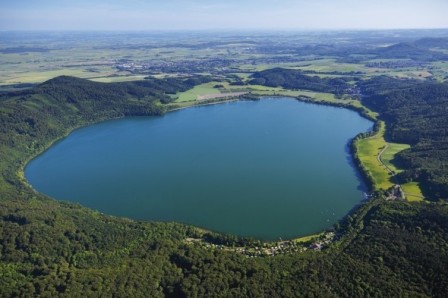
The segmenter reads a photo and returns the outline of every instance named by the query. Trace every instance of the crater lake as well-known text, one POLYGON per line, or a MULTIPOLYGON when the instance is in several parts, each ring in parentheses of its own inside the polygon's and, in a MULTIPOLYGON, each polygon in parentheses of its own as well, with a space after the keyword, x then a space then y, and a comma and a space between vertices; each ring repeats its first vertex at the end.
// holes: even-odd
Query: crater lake
POLYGON ((238 101, 174 111, 161 116, 128 118, 103 122, 76 130, 30 162, 25 169, 25 175, 31 185, 38 191, 57 199, 75 202, 107 214, 127 217, 138 220, 173 221, 190 224, 215 231, 270 240, 293 238, 317 232, 329 227, 340 219, 362 200, 365 186, 352 162, 349 150, 349 141, 359 133, 371 130, 373 123, 353 111, 341 108, 305 103, 289 98, 264 98, 256 101, 238 101))

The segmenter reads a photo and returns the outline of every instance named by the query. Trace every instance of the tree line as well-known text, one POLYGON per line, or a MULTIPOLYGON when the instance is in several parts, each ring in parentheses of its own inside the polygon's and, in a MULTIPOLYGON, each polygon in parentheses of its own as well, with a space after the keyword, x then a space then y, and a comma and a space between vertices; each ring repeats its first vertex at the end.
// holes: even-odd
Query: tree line
POLYGON ((426 196, 430 198, 448 198, 448 118, 445 114, 448 110, 448 83, 442 83, 397 79, 378 77, 367 81, 358 83, 366 96, 362 98, 363 104, 380 113, 380 117, 385 121, 387 126, 386 137, 389 141, 410 144, 411 148, 398 154, 394 161, 406 170, 397 176, 402 182, 413 181, 418 181, 426 196))
MULTIPOLYGON (((386 201, 377 193, 378 198, 365 202, 336 226, 335 231, 340 238, 325 250, 298 252, 270 257, 251 258, 239 253, 217 248, 208 248, 186 240, 193 238, 224 245, 258 245, 256 240, 205 232, 193 227, 175 223, 143 222, 109 216, 76 204, 53 200, 36 193, 24 184, 17 172, 26 160, 75 127, 101 120, 124 116, 128 113, 150 114, 163 112, 164 106, 157 98, 167 93, 162 86, 170 82, 157 80, 128 84, 102 84, 63 76, 27 91, 4 95, 0 101, 0 149, 2 177, 0 181, 0 291, 1 297, 34 296, 69 297, 78 296, 129 296, 174 297, 219 296, 246 297, 282 297, 305 296, 315 297, 364 296, 399 296, 444 297, 448 291, 448 205, 436 203, 416 204, 386 201)), ((177 88, 169 92, 189 87, 189 82, 179 79, 177 88)))

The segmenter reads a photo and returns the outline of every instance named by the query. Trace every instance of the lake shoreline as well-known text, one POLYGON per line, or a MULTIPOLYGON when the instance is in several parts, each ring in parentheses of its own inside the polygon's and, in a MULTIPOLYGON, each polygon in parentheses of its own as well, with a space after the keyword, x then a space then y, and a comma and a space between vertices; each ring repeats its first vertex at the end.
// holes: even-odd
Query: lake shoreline
MULTIPOLYGON (((189 108, 207 106, 247 100, 252 101, 262 100, 268 98, 274 99, 277 98, 287 98, 310 104, 329 106, 348 109, 358 113, 362 117, 373 122, 375 127, 377 123, 373 118, 366 114, 363 108, 354 107, 348 104, 346 105, 330 102, 317 101, 307 98, 283 95, 266 95, 248 94, 252 97, 247 97, 248 93, 234 98, 230 98, 213 100, 213 99, 183 107, 169 109, 169 107, 160 115, 136 116, 139 117, 143 117, 162 116, 166 113, 178 111, 189 108)), ((54 145, 68 137, 72 133, 77 130, 93 125, 104 122, 129 118, 129 116, 125 116, 123 117, 114 117, 91 122, 78 125, 71 128, 61 136, 53 140, 35 154, 26 160, 20 168, 17 174, 21 182, 33 192, 50 199, 62 202, 67 202, 75 204, 80 204, 75 202, 62 200, 57 199, 40 192, 33 187, 28 181, 25 176, 25 170, 28 164, 33 160, 43 154, 54 145)), ((350 150, 350 155, 358 172, 359 172, 363 178, 363 182, 371 189, 372 185, 368 175, 359 165, 359 160, 356 155, 356 153, 352 148, 356 138, 364 133, 361 133, 356 136, 348 143, 350 150)), ((325 229, 320 232, 304 235, 299 235, 284 240, 290 241, 300 241, 300 239, 318 237, 320 234, 329 229, 325 229)), ((160 221, 148 220, 144 220, 148 222, 158 222, 160 221)), ((351 210, 346 216, 353 212, 353 210, 351 210)), ((189 224, 185 224, 191 226, 196 226, 189 224)), ((265 241, 269 243, 273 241, 265 241)), ((88 209, 95 210, 88 207, 88 209)), ((356 205, 353 209, 356 209, 356 205)))
MULTIPOLYGON (((242 117, 241 119, 247 119, 247 116, 251 115, 256 118, 253 119, 271 119, 271 121, 263 121, 259 124, 264 123, 262 127, 266 126, 265 128, 261 128, 258 124, 256 125, 258 133, 253 136, 256 136, 260 132, 264 133, 265 129, 277 129, 273 136, 281 135, 286 134, 284 136, 292 134, 292 135, 285 138, 285 140, 291 140, 293 144, 294 143, 302 145, 302 139, 296 137, 298 132, 303 130, 299 128, 304 128, 310 125, 312 127, 316 127, 316 129, 323 129, 326 125, 322 126, 320 124, 316 125, 311 123, 321 123, 321 124, 325 123, 330 124, 326 121, 322 122, 318 119, 325 117, 321 119, 333 119, 332 122, 338 123, 337 127, 340 127, 337 133, 338 136, 341 132, 343 137, 343 143, 345 144, 347 136, 351 136, 351 131, 365 131, 359 127, 370 127, 371 123, 368 121, 362 120, 364 121, 358 120, 360 115, 356 115, 346 112, 335 112, 338 110, 330 109, 323 109, 316 107, 311 107, 314 105, 307 105, 307 102, 300 105, 295 104, 291 99, 296 99, 292 97, 280 97, 278 96, 274 97, 268 96, 264 96, 259 98, 261 103, 258 103, 254 106, 246 104, 242 105, 238 105, 230 107, 230 106, 223 109, 216 109, 210 110, 213 112, 211 116, 207 111, 195 111, 193 115, 197 115, 198 119, 203 119, 200 117, 206 117, 206 119, 210 118, 215 119, 222 119, 220 120, 213 120, 217 123, 227 123, 227 121, 223 122, 223 120, 228 119, 239 119, 241 118, 234 118, 228 114, 232 111, 238 111, 239 115, 241 115, 237 117, 242 117), (289 123, 287 127, 282 126, 282 128, 278 127, 279 128, 273 128, 277 126, 271 126, 276 123, 289 123), (286 122, 281 121, 279 122, 276 120, 279 116, 281 120, 282 119, 291 119, 286 122), (300 125, 294 129, 290 129, 292 123, 298 123, 293 125, 300 125), (349 114, 349 118, 342 118, 347 120, 342 121, 336 120, 340 117, 348 117, 349 114), (297 112, 302 113, 300 117, 296 117, 297 112), (283 100, 277 102, 278 98, 283 98, 283 100), (347 124, 351 121, 356 121, 352 124, 347 124), (264 111, 263 114, 259 114, 260 111, 264 111), (293 118, 295 122, 287 122, 292 120, 293 118), (250 113, 253 109, 255 113, 250 113), (308 111, 304 113, 299 111, 308 111), (350 119, 350 121, 348 122, 345 121, 350 119), (286 112, 286 114, 283 113, 286 112), (359 130, 356 129, 359 128, 359 130)), ((259 239, 270 239, 277 239, 277 235, 285 239, 293 239, 304 236, 309 235, 311 231, 312 233, 319 232, 324 225, 324 221, 328 221, 329 218, 332 223, 335 219, 333 216, 335 211, 337 215, 337 219, 340 216, 345 214, 345 211, 338 210, 341 208, 346 208, 341 206, 333 210, 333 215, 325 213, 318 217, 325 216, 322 220, 322 222, 318 225, 322 225, 322 227, 313 226, 313 224, 310 225, 309 228, 305 228, 305 220, 302 225, 304 230, 294 234, 294 231, 288 231, 287 228, 283 234, 281 232, 277 233, 273 233, 273 235, 268 234, 265 236, 261 232, 259 236, 255 236, 259 232, 247 232, 234 230, 220 227, 221 226, 210 224, 212 225, 199 221, 189 221, 190 224, 197 225, 204 227, 210 227, 214 230, 218 230, 222 232, 235 234, 242 235, 252 235, 259 239), (306 231, 308 229, 312 229, 311 230, 306 231)), ((175 217, 163 218, 159 212, 155 217, 148 215, 148 219, 137 215, 133 216, 126 213, 114 213, 113 211, 96 206, 94 197, 91 197, 90 200, 91 204, 86 204, 85 202, 87 193, 77 196, 84 200, 77 200, 73 194, 76 193, 75 189, 88 189, 80 185, 74 184, 69 181, 77 181, 76 177, 67 176, 65 179, 68 183, 72 185, 71 187, 76 187, 72 190, 66 190, 73 195, 70 196, 58 194, 51 191, 45 190, 42 189, 42 186, 36 186, 36 190, 38 188, 41 194, 43 190, 43 192, 50 195, 46 195, 54 198, 64 198, 65 200, 69 200, 74 201, 82 205, 88 206, 93 209, 99 210, 107 214, 112 214, 115 216, 121 216, 133 218, 143 219, 151 221, 172 221, 185 222, 185 219, 182 217, 177 218, 175 217)), ((342 197, 352 198, 345 202, 351 202, 353 199, 358 198, 358 195, 354 196, 352 193, 358 187, 355 186, 347 188, 342 187, 343 192, 339 193, 339 197, 344 198, 342 197), (346 196, 341 194, 347 192, 346 196)), ((344 165, 342 168, 344 173, 348 170, 348 171, 353 173, 352 171, 347 169, 352 168, 353 170, 353 165, 346 165, 346 157, 345 153, 343 158, 339 155, 337 164, 341 167, 340 163, 343 163, 344 165)), ((303 198, 307 198, 310 196, 305 194, 306 192, 296 192, 298 191, 290 192, 289 188, 285 188, 285 192, 282 196, 286 195, 288 196, 292 195, 296 195, 300 193, 303 198)), ((276 169, 278 166, 284 164, 281 162, 282 158, 289 158, 288 155, 284 155, 280 160, 274 159, 270 162, 277 165, 272 168, 272 165, 269 165, 266 169, 270 168, 272 169, 276 169)), ((167 135, 171 136, 170 139, 182 139, 183 137, 178 138, 170 133, 165 132, 164 128, 158 127, 157 131, 159 135, 167 135)), ((285 168, 281 166, 283 170, 288 169, 294 169, 294 171, 298 171, 298 167, 294 163, 299 162, 303 159, 292 158, 296 161, 292 164, 288 162, 286 163, 291 165, 285 168)), ((66 188, 63 183, 55 182, 53 181, 60 181, 56 178, 44 178, 48 181, 49 185, 56 183, 58 186, 58 188, 66 188)), ((115 131, 114 127, 118 127, 117 124, 111 123, 112 126, 107 126, 107 131, 111 132, 110 134, 114 136, 115 139, 118 135, 112 131, 115 131)), ((201 131, 200 127, 202 126, 202 121, 198 120, 191 122, 193 123, 199 121, 196 125, 200 125, 193 129, 184 128, 188 131, 201 131)), ((270 189, 275 189, 276 185, 282 185, 275 182, 271 182, 275 184, 271 184, 266 182, 261 184, 266 186, 270 189)), ((309 162, 313 164, 305 167, 306 168, 311 169, 316 166, 321 167, 321 165, 315 165, 315 158, 309 158, 309 162)), ((32 185, 36 185, 36 178, 32 178, 31 172, 27 172, 27 177, 32 185)), ((179 119, 186 117, 191 117, 192 112, 187 114, 178 115, 174 118, 179 119)), ((276 148, 283 150, 288 149, 286 150, 292 150, 293 147, 289 149, 290 145, 283 145, 276 148)), ((152 137, 147 138, 145 137, 149 141, 154 143, 152 144, 160 144, 157 140, 152 137)), ((261 190, 266 196, 271 197, 276 197, 269 189, 268 193, 261 190)), ((59 165, 57 167, 65 171, 71 172, 71 170, 65 170, 66 166, 65 161, 63 167, 58 161, 59 165)), ((133 131, 140 126, 139 122, 132 122, 133 131)), ((198 138, 204 140, 209 140, 209 133, 205 133, 207 134, 198 138)), ((261 171, 260 174, 267 177, 270 175, 268 171, 261 171)), ((202 148, 210 153, 219 154, 220 151, 215 152, 214 150, 208 151, 209 149, 202 148)), ((212 160, 221 163, 220 158, 216 159, 212 154, 212 160)), ((225 175, 226 172, 222 172, 218 166, 218 171, 219 175, 225 175)), ((348 183, 347 186, 351 184, 351 179, 346 178, 348 179, 342 178, 348 183)), ((314 135, 321 135, 320 139, 326 139, 325 135, 320 134, 322 133, 318 133, 314 135)), ((332 196, 324 195, 323 194, 318 197, 326 197, 331 200, 332 196)), ((257 197, 257 191, 251 195, 252 199, 257 197)), ((179 146, 174 145, 169 147, 173 148, 183 148, 183 146, 179 146)), ((307 129, 307 134, 314 134, 312 130, 307 129)), ((273 144, 270 137, 268 138, 262 138, 273 144)), ((44 174, 37 174, 43 177, 47 177, 48 172, 44 174)), ((250 152, 252 149, 248 151, 248 150, 241 149, 245 147, 243 147, 238 150, 243 150, 243 152, 250 152)), ((333 189, 332 183, 329 183, 328 188, 333 189)), ((255 230, 257 226, 263 227, 263 225, 257 225, 252 226, 255 230)), ((180 170, 182 173, 184 170, 180 169, 175 171, 171 173, 176 173, 180 170)), ((61 152, 66 152, 67 148, 62 150, 56 149, 61 152)), ((183 191, 182 188, 176 187, 177 191, 183 191)), ((234 199, 238 199, 239 196, 231 195, 234 199)), ((243 126, 237 125, 239 131, 240 129, 245 127, 243 126)), ((227 148, 222 145, 216 145, 220 148, 227 148)), ((118 156, 117 158, 112 158, 112 160, 121 160, 118 156)), ((99 196, 94 192, 90 194, 93 196, 99 196)), ((147 177, 148 173, 142 176, 144 176, 152 181, 151 178, 147 177)), ((245 133, 251 135, 254 133, 249 131, 245 133)), ((124 144, 125 142, 129 147, 129 143, 125 141, 120 141, 124 144)), ((169 126, 169 121, 162 122, 169 126)), ((325 146, 321 148, 330 148, 333 146, 325 146)), ((181 181, 176 178, 171 178, 175 181, 181 181)), ((155 154, 149 154, 155 156, 159 156, 159 153, 155 154)), ((253 153, 246 153, 250 154, 246 156, 253 156, 253 153)), ((232 182, 232 187, 236 187, 238 183, 234 185, 232 182)), ((212 191, 216 186, 210 186, 212 191)), ((214 196, 214 195, 210 193, 207 197, 214 196)), ((284 154, 274 154, 277 156, 281 156, 284 154)), ((228 102, 230 101, 220 101, 219 103, 228 102)), ((87 132, 82 132, 81 135, 87 134, 87 132)), ((337 141, 338 145, 342 140, 339 140, 337 141)), ((261 152, 256 154, 264 154, 262 150, 261 152)), ((362 180, 358 180, 358 183, 362 183, 362 180)), ((120 188, 125 191, 128 188, 120 188)), ((300 204, 301 200, 294 204, 300 204)), ((201 213, 209 213, 208 210, 201 213)), ((158 121, 157 119, 151 120, 148 121, 158 121)), ((189 119, 187 122, 181 122, 184 123, 190 123, 189 119)), ((194 186, 192 186, 196 189, 201 189, 194 186)), ((59 142, 57 145, 58 146, 62 145, 59 142)), ((142 148, 147 148, 145 144, 142 148)), ((311 181, 316 181, 313 177, 311 181)), ((128 185, 126 181, 123 185, 128 185)), ((136 188, 130 186, 132 190, 136 188)), ((211 141, 214 145, 216 140, 215 141, 211 141)), ((112 169, 109 169, 108 172, 110 173, 112 169)), ((184 130, 183 134, 184 136, 186 132, 184 130)), ((171 160, 174 155, 171 154, 171 160)), ((336 130, 336 125, 335 127, 333 123, 333 126, 336 130)), ((236 144, 240 144, 238 140, 236 144)), ((192 176, 198 177, 196 174, 192 176)), ((275 226, 279 227, 282 225, 277 225, 275 226)), ((222 139, 223 142, 227 139, 222 139)), ((72 149, 78 152, 77 149, 72 149)), ((140 141, 141 139, 139 136, 138 138, 140 141)), ((83 152, 83 159, 85 158, 83 152)), ((34 173, 38 173, 40 172, 35 172, 33 169, 34 173)), ((282 178, 279 182, 284 180, 282 178)), ((182 128, 183 126, 186 124, 182 124, 182 128)), ((73 146, 73 142, 72 144, 69 146, 73 146)), ((130 146, 133 148, 136 146, 130 146)), ((314 157, 314 154, 310 155, 314 157)), ((347 174, 344 174, 343 178, 344 177, 347 174)), ((233 192, 236 194, 239 192, 233 192)), ((333 208, 332 206, 327 208, 333 208)), ((299 208, 300 211, 303 208, 299 208)), ((299 215, 299 221, 301 220, 299 215)), ((176 195, 179 197, 180 194, 176 195)), ((135 118, 140 118, 139 116, 135 118)), ((293 152, 298 152, 297 150, 293 152)), ((302 170, 298 172, 303 172, 302 170)), ((306 173, 302 175, 307 175, 306 173)), ((221 179, 217 181, 222 181, 221 179)), ((131 121, 135 120, 130 119, 131 121)), ((219 142, 216 144, 220 144, 219 142)), ((264 145, 261 147, 265 147, 264 145)), ((325 156, 329 156, 328 154, 325 156)), ((174 159, 172 162, 174 163, 174 159)), ((211 161, 207 161, 207 163, 211 161)), ((103 186, 103 188, 105 187, 107 186, 103 186)), ((337 185, 335 189, 339 187, 337 187, 337 185)), ((185 195, 188 195, 189 191, 188 193, 185 195)), ((154 194, 156 197, 158 196, 154 194)), ((329 226, 325 224, 325 226, 329 226)), ((226 163, 225 161, 222 162, 226 163)), ((314 177, 316 176, 309 176, 314 177)), ((327 184, 326 182, 323 183, 327 184)), ((189 183, 186 184, 190 185, 189 183)), ((233 138, 234 137, 232 133, 233 138)), ((190 139, 190 137, 187 138, 190 139)), ((346 147, 346 145, 343 146, 346 147)), ((218 200, 218 198, 215 199, 218 200)), ((358 199, 355 200, 358 201, 358 199)), ((212 103, 215 104, 217 103, 212 103)), ((195 119, 197 118, 192 118, 195 119)), ((159 123, 161 122, 156 122, 159 123)), ((204 122, 207 123, 209 122, 204 122)), ((104 127, 106 126, 101 126, 104 127)), ((339 144, 338 146, 339 149, 339 144)), ((222 149, 225 150, 227 149, 222 149)), ((307 154, 309 153, 304 153, 307 154)), ((333 153, 328 153, 331 154, 333 153)), ((190 169, 192 168, 187 168, 190 169)), ((267 178, 262 178, 265 179, 267 178)), ((280 182, 283 183, 285 182, 280 182)), ((314 183, 316 182, 311 182, 314 183)), ((28 167, 27 170, 28 171, 28 167)), ((283 205, 279 203, 281 205, 283 205)))

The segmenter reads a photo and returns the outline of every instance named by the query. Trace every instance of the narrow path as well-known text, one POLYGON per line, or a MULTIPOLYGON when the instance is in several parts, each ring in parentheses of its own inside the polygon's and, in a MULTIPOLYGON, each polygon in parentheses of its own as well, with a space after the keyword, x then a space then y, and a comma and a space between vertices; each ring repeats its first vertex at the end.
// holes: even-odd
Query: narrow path
POLYGON ((379 153, 377 157, 377 160, 386 168, 389 173, 389 174, 394 175, 394 172, 384 163, 382 159, 382 155, 384 152, 389 146, 389 145, 386 141, 386 145, 384 147, 379 153))
MULTIPOLYGON (((384 166, 391 176, 392 180, 395 180, 394 174, 395 174, 393 170, 392 170, 384 163, 382 159, 382 155, 389 146, 389 145, 386 141, 386 144, 382 150, 381 150, 377 156, 377 160, 384 166)), ((405 196, 418 197, 416 198, 427 199, 423 196, 417 195, 404 192, 402 188, 402 190, 405 196)), ((398 184, 396 181, 392 181, 393 183, 398 184)))

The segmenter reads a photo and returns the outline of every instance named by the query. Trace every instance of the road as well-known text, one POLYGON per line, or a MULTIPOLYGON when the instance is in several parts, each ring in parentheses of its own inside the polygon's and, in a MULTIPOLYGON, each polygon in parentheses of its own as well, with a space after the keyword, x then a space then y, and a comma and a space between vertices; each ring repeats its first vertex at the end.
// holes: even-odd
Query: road
MULTIPOLYGON (((379 152, 377 156, 377 160, 385 167, 388 172, 392 177, 391 179, 393 183, 399 184, 393 181, 395 177, 393 176, 395 175, 394 171, 387 166, 383 161, 382 159, 382 155, 389 146, 389 145, 387 142, 383 149, 379 152)), ((423 196, 407 193, 403 191, 403 188, 402 190, 405 196, 417 197, 418 198, 425 199, 425 197, 423 196)))

